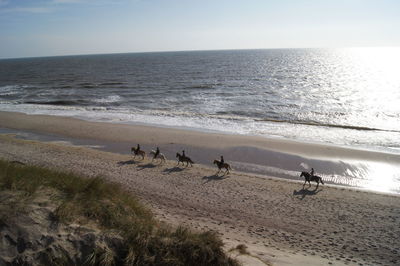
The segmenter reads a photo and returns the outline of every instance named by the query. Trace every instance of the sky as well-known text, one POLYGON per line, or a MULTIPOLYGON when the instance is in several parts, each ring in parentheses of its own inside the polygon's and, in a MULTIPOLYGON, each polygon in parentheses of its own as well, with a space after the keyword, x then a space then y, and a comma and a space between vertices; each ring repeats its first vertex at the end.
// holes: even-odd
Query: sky
POLYGON ((400 46, 400 1, 396 0, 265 0, 79 0, 0 0, 0 58, 8 58, 84 54, 167 51, 198 50, 285 48, 400 46))

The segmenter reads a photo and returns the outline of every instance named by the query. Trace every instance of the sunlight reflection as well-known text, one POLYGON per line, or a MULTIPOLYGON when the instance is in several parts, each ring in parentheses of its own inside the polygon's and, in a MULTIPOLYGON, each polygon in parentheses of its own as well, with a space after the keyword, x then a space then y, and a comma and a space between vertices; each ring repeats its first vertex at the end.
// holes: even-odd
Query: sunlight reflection
POLYGON ((370 163, 368 176, 366 178, 364 187, 375 191, 386 192, 392 192, 396 191, 398 192, 400 188, 399 184, 400 178, 400 169, 399 167, 383 163, 370 163))
POLYGON ((398 69, 400 69, 400 47, 392 47, 384 48, 380 47, 378 48, 352 48, 335 50, 326 56, 327 60, 323 61, 315 67, 312 74, 319 75, 325 78, 324 82, 320 83, 320 87, 316 86, 315 90, 323 91, 326 97, 320 104, 319 109, 323 110, 327 104, 338 111, 332 114, 329 121, 339 124, 352 125, 359 125, 365 127, 399 131, 400 127, 399 123, 394 123, 398 118, 400 111, 400 75, 398 75, 398 69), (326 79, 328 77, 329 83, 326 79))

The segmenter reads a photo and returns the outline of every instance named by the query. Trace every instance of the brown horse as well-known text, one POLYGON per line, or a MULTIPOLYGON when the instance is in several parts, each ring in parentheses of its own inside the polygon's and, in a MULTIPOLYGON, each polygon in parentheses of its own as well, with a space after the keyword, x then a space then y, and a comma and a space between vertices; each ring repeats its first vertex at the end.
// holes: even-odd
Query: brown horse
POLYGON ((305 185, 307 181, 309 184, 309 188, 311 185, 310 181, 314 181, 317 182, 317 186, 318 188, 320 181, 323 185, 324 184, 321 177, 319 176, 309 174, 311 173, 306 172, 302 171, 304 172, 301 172, 300 177, 304 177, 305 179, 305 183, 303 184, 303 188, 305 185))
POLYGON ((138 149, 137 149, 134 147, 131 148, 131 154, 133 151, 134 157, 132 158, 134 158, 138 155, 140 155, 142 157, 142 161, 145 157, 145 151, 138 149))
POLYGON ((216 164, 219 169, 220 170, 216 173, 219 173, 223 167, 224 168, 226 169, 225 172, 225 173, 229 173, 229 170, 233 170, 232 169, 228 163, 222 163, 222 162, 218 160, 214 160, 213 164, 216 164))
POLYGON ((181 155, 180 153, 177 153, 176 156, 178 159, 178 165, 179 165, 181 161, 183 165, 184 163, 185 162, 186 162, 186 166, 188 166, 190 163, 191 167, 194 163, 189 157, 181 155))

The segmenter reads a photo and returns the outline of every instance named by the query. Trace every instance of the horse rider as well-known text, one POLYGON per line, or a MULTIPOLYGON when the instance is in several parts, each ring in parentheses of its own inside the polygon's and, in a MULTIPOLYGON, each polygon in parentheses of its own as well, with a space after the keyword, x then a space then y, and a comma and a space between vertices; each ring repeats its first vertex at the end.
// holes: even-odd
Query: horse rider
POLYGON ((311 168, 310 174, 312 178, 313 175, 314 177, 315 170, 314 172, 314 168, 311 168))
POLYGON ((139 152, 140 150, 140 146, 141 145, 137 144, 136 152, 139 152))
POLYGON ((153 158, 154 160, 160 153, 159 146, 158 148, 157 146, 156 151, 153 158))
POLYGON ((186 150, 182 150, 182 157, 185 158, 186 158, 185 151, 186 150))
POLYGON ((221 160, 220 161, 221 165, 224 164, 224 159, 222 155, 221 156, 221 160))

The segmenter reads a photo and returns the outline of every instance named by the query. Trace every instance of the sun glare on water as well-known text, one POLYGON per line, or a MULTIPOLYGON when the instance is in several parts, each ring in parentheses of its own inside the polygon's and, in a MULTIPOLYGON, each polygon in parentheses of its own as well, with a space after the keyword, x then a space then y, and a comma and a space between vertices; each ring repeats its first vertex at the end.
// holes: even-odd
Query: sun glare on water
POLYGON ((343 65, 345 68, 343 73, 347 73, 349 77, 343 88, 352 92, 348 99, 355 108, 367 114, 364 118, 369 118, 363 122, 363 117, 351 117, 352 123, 357 125, 357 122, 367 127, 389 130, 400 130, 400 124, 393 123, 400 118, 400 76, 398 72, 400 68, 400 48, 396 47, 390 48, 354 48, 344 49, 345 56, 341 57, 343 65))

